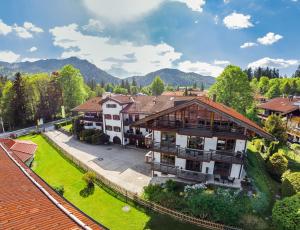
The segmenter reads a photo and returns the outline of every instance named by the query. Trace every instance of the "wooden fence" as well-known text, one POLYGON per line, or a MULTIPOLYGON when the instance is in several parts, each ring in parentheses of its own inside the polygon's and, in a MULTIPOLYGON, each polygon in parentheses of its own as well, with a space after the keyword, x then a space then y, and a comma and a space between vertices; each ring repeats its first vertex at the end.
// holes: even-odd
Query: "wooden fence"
POLYGON ((164 207, 153 202, 148 201, 142 198, 136 193, 127 190, 113 182, 101 175, 90 167, 84 163, 80 161, 73 156, 58 145, 51 139, 46 135, 42 132, 42 136, 52 145, 57 149, 66 157, 73 162, 77 166, 85 171, 91 171, 95 173, 97 178, 101 184, 103 184, 116 193, 121 195, 130 200, 142 206, 162 214, 168 215, 178 220, 186 222, 202 227, 209 229, 222 230, 240 230, 240 228, 217 223, 211 221, 190 216, 186 214, 164 207))

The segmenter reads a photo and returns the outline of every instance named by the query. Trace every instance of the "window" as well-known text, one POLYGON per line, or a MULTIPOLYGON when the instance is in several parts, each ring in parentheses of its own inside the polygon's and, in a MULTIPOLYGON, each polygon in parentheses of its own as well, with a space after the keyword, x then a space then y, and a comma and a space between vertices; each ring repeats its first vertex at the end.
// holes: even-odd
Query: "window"
POLYGON ((106 114, 104 115, 105 119, 111 119, 111 115, 110 114, 106 114))
POLYGON ((135 121, 138 121, 139 119, 139 115, 135 115, 135 121))
POLYGON ((171 165, 175 165, 175 156, 170 155, 162 153, 161 154, 161 163, 171 165))
POLYGON ((118 115, 113 115, 113 120, 120 120, 120 116, 118 115))
POLYGON ((204 138, 202 137, 195 136, 192 136, 188 137, 188 148, 203 150, 204 148, 204 138))
POLYGON ((102 126, 102 123, 98 122, 94 123, 97 125, 95 126, 102 126))
POLYGON ((235 145, 235 140, 233 139, 218 139, 217 144, 217 150, 233 151, 234 151, 235 145))
POLYGON ((200 172, 202 169, 202 162, 189 160, 186 160, 186 170, 188 170, 200 172))
POLYGON ((161 135, 161 145, 164 146, 175 146, 176 144, 176 133, 174 133, 162 132, 161 135))
POLYGON ((106 108, 116 108, 118 106, 115 104, 106 104, 106 108))
POLYGON ((106 126, 106 130, 108 131, 112 131, 112 126, 106 126))
POLYGON ((115 132, 120 132, 121 131, 120 127, 114 126, 113 128, 115 132))
POLYGON ((93 126, 93 123, 91 122, 87 122, 83 124, 86 126, 93 126))

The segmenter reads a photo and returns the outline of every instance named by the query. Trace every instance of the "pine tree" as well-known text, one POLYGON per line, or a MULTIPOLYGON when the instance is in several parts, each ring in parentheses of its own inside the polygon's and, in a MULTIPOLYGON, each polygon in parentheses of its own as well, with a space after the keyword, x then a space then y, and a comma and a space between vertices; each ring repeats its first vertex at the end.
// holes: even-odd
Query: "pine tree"
POLYGON ((204 91, 205 87, 204 88, 204 83, 202 81, 201 84, 200 90, 203 91, 204 91))
POLYGON ((137 86, 137 83, 134 77, 133 76, 132 82, 132 86, 137 86))
POLYGON ((293 75, 294 78, 299 78, 300 76, 300 65, 299 65, 296 70, 294 74, 293 75))

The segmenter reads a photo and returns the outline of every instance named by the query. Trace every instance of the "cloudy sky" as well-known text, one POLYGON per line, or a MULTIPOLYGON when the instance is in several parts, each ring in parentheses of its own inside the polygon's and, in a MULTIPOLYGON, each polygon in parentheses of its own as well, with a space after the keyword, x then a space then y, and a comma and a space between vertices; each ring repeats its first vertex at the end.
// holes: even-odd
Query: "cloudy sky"
POLYGON ((143 74, 163 68, 177 68, 186 72, 191 71, 206 75, 217 76, 229 63, 245 67, 267 66, 279 68, 282 74, 291 74, 300 63, 299 29, 300 13, 300 0, 170 0, 42 0, 1 0, 0 5, 0 61, 12 62, 27 61, 50 58, 63 58, 74 56, 88 60, 108 72, 119 77, 143 74))

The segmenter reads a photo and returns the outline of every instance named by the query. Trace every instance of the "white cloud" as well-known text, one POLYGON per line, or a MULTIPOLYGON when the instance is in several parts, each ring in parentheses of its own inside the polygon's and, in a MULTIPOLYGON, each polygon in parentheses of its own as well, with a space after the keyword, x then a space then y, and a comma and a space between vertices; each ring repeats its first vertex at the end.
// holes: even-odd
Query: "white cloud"
POLYGON ((229 0, 224 0, 224 3, 227 4, 231 1, 229 0))
POLYGON ((278 41, 283 38, 283 36, 278 34, 272 33, 274 32, 270 32, 268 33, 263 37, 258 38, 257 41, 258 42, 263 45, 270 45, 278 41))
POLYGON ((153 10, 159 7, 159 5, 165 0, 144 0, 140 1, 132 0, 108 0, 110 1, 104 0, 83 0, 85 7, 93 14, 97 17, 106 19, 111 22, 116 23, 133 20, 147 14, 153 10))
POLYGON ((199 62, 201 61, 195 62, 188 61, 179 62, 177 68, 185 72, 194 72, 203 75, 207 76, 211 76, 216 77, 220 75, 224 68, 219 66, 220 65, 216 65, 204 62, 199 62))
POLYGON ((103 31, 105 27, 103 23, 101 21, 94 19, 89 19, 89 20, 88 24, 83 26, 82 28, 87 31, 96 32, 101 32, 103 31))
POLYGON ((20 60, 22 61, 20 62, 34 62, 42 59, 38 58, 24 58, 20 60))
POLYGON ((214 23, 217 25, 219 22, 219 16, 217 15, 215 15, 214 19, 214 23))
POLYGON ((32 52, 33 52, 37 51, 37 47, 34 46, 32 47, 27 51, 32 52))
POLYGON ((255 46, 257 46, 257 43, 251 42, 246 42, 239 47, 241 48, 247 48, 255 46))
POLYGON ((130 74, 144 74, 157 69, 164 68, 168 68, 172 67, 173 62, 181 57, 181 53, 175 51, 173 47, 165 43, 163 43, 156 45, 136 45, 127 41, 122 41, 118 43, 114 43, 107 37, 86 35, 80 32, 77 24, 71 24, 67 26, 57 27, 50 29, 50 32, 53 36, 55 46, 58 46, 64 49, 64 51, 61 56, 63 58, 74 56, 88 60, 95 64, 102 69, 108 70, 115 68, 120 68, 130 74))
POLYGON ((232 29, 242 29, 246 28, 253 27, 253 25, 250 20, 251 18, 251 16, 233 12, 234 13, 232 13, 224 18, 223 21, 224 24, 227 28, 232 29))
POLYGON ((43 29, 41 28, 36 26, 30 22, 24 22, 23 27, 28 31, 30 31, 34 33, 39 33, 43 32, 43 29))
POLYGON ((225 66, 224 65, 226 66, 230 64, 230 61, 224 60, 214 60, 214 64, 217 65, 225 66))
POLYGON ((248 68, 250 67, 254 68, 263 67, 280 68, 286 68, 297 65, 299 64, 299 60, 291 59, 275 59, 267 57, 265 57, 263 58, 248 64, 248 68))
POLYGON ((194 11, 202 12, 203 11, 203 7, 205 4, 205 0, 173 0, 176 1, 181 2, 186 4, 186 6, 194 11))
POLYGON ((6 24, 0 19, 0 35, 6 35, 12 31, 12 27, 6 24))
POLYGON ((11 63, 17 61, 20 57, 20 55, 15 53, 14 52, 5 50, 6 51, 0 51, 0 61, 7 62, 11 63))

